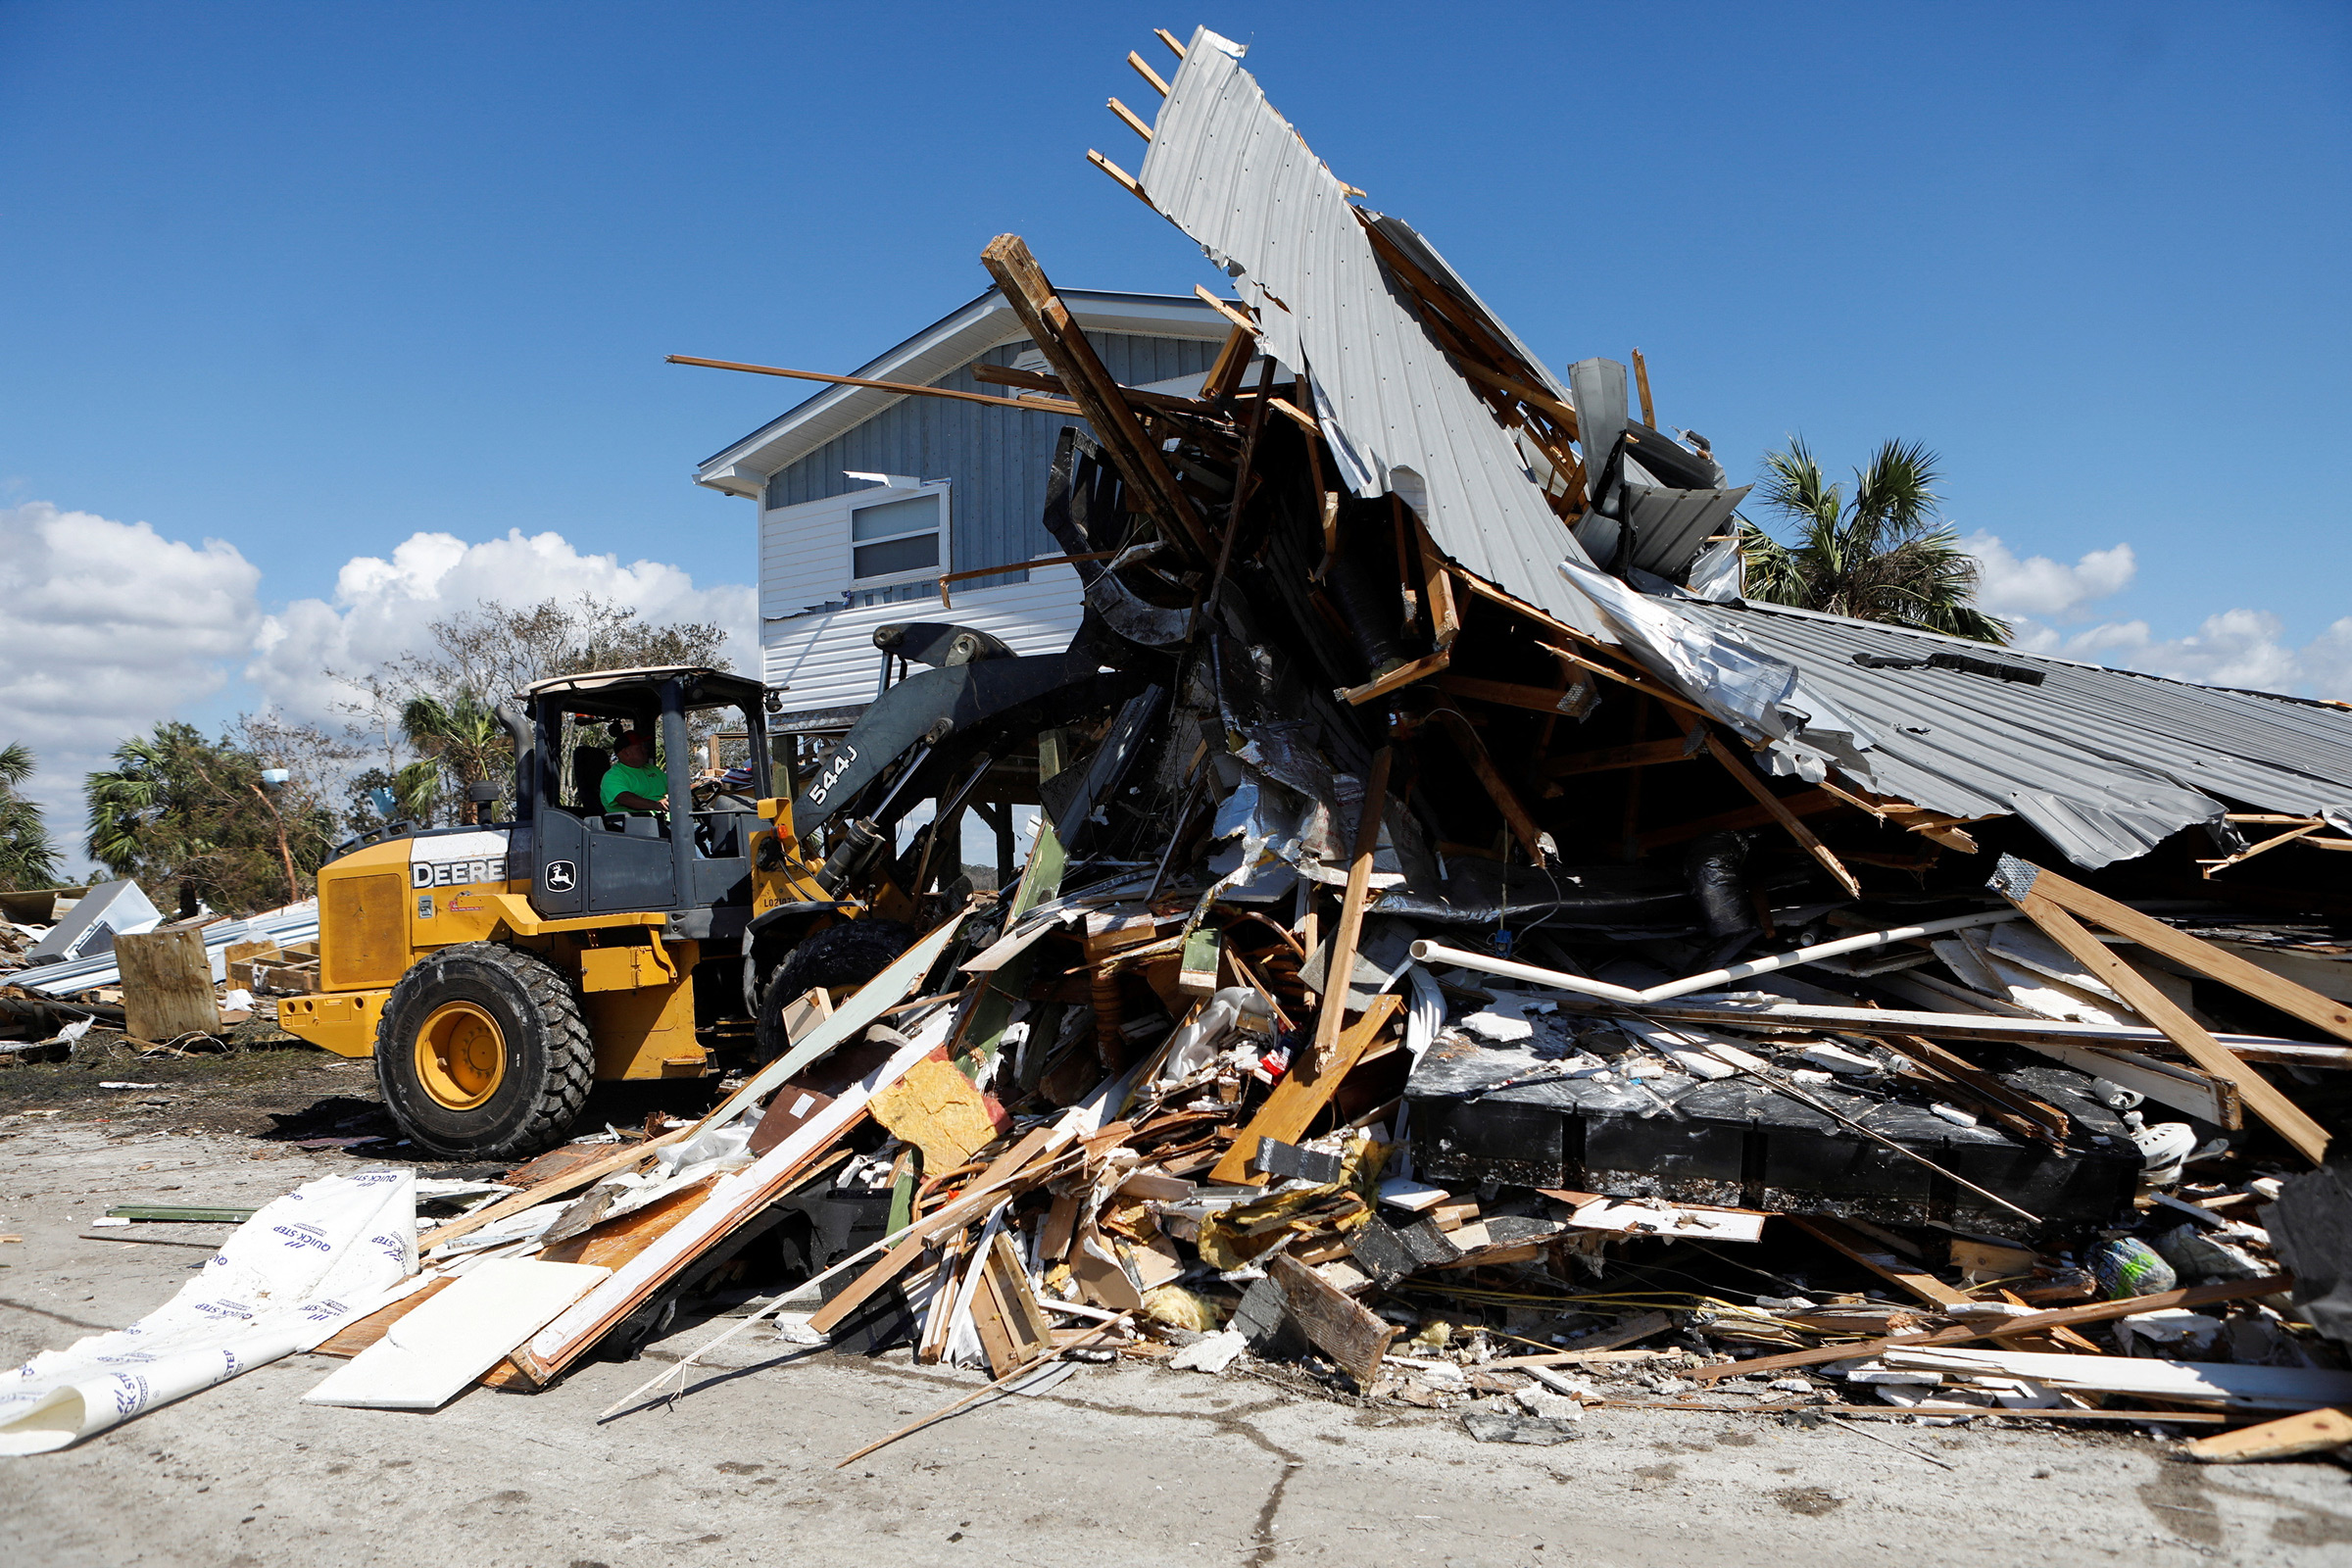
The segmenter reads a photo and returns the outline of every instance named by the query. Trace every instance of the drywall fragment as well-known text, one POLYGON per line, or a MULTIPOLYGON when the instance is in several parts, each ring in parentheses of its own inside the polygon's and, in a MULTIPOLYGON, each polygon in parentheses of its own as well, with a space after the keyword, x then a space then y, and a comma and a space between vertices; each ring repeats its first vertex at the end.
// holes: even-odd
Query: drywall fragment
POLYGON ((507 1354, 612 1273, 603 1266, 496 1258, 480 1265, 391 1325, 381 1339, 304 1396, 305 1403, 383 1408, 435 1409, 473 1383, 507 1354))

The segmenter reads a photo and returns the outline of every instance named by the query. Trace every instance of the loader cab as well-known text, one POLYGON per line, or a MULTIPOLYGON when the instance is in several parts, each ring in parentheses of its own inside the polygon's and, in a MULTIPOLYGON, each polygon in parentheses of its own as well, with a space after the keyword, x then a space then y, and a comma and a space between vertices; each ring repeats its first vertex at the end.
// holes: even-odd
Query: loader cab
POLYGON ((531 906, 550 919, 625 912, 668 912, 666 935, 678 938, 731 938, 751 917, 751 835, 760 824, 757 802, 773 791, 768 775, 763 688, 758 681, 704 667, 676 666, 582 673, 536 682, 522 693, 530 743, 517 757, 516 815, 530 824, 531 906), (619 736, 634 729, 652 737, 651 765, 664 775, 667 813, 606 809, 603 786, 619 736))

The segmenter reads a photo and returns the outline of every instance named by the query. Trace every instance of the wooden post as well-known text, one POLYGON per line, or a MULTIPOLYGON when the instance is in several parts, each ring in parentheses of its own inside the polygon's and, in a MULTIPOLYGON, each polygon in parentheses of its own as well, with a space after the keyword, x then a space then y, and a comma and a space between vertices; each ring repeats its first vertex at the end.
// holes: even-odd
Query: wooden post
POLYGON ((216 1034, 222 1028, 200 925, 189 923, 162 927, 143 934, 118 936, 112 947, 120 967, 128 1036, 161 1045, 190 1033, 216 1034))
POLYGON ((1384 746, 1375 756, 1372 772, 1363 793, 1352 856, 1325 979, 1324 992, 1309 1060, 1318 1066, 1332 1059, 1348 1000, 1363 912, 1369 890, 1368 879, 1382 825, 1394 750, 1384 746))

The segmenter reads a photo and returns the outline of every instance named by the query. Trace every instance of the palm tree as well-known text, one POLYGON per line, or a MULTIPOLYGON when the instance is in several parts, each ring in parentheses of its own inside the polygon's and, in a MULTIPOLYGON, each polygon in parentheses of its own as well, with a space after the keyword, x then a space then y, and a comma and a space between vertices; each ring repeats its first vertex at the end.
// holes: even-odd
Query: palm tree
POLYGON ((1885 442, 1866 469, 1856 470, 1850 502, 1842 485, 1830 483, 1801 438, 1792 438, 1787 449, 1766 454, 1762 503, 1796 523, 1797 542, 1785 544, 1743 518, 1740 527, 1745 598, 1912 627, 2001 645, 2009 641, 2011 626, 1974 606, 1979 567, 1937 514, 1937 457, 1919 443, 1885 442))
POLYGON ((0 890, 40 888, 54 884, 57 879, 56 857, 39 807, 17 792, 34 770, 34 755, 20 742, 0 747, 0 890))
POLYGON ((393 786, 404 814, 424 816, 435 792, 429 763, 454 781, 453 795, 462 802, 466 786, 489 779, 511 764, 511 743, 493 706, 469 691, 461 691, 447 701, 432 695, 415 695, 403 706, 399 720, 402 733, 426 761, 402 768, 393 786))

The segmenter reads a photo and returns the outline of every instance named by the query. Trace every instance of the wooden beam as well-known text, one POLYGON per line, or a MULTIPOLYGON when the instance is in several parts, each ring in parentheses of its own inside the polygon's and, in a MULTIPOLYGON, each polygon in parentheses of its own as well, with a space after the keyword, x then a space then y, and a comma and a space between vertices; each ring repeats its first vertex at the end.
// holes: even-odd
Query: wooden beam
POLYGON ((1184 47, 1173 34, 1163 27, 1153 27, 1153 34, 1182 61, 1188 56, 1184 47))
MULTIPOLYGON (((1342 1032, 1329 1060, 1297 1060, 1209 1173, 1209 1182, 1226 1185, 1264 1185, 1267 1177, 1249 1168, 1262 1137, 1286 1143, 1297 1142, 1331 1099, 1343 1079, 1401 1006, 1401 999, 1393 993, 1382 993, 1352 1026, 1342 1032)), ((1341 987, 1340 1004, 1344 1005, 1345 990, 1341 987)))
MULTIPOLYGON (((1645 831, 1639 836, 1639 847, 1645 852, 1716 831, 1738 831, 1780 820, 1778 815, 1759 805, 1732 809, 1687 822, 1645 831)), ((1801 817, 1837 810, 1847 804, 1819 789, 1781 799, 1781 807, 1791 814, 1801 817)))
MULTIPOLYGON (((1223 419, 1223 415, 1204 399, 1176 396, 1120 384, 1118 389, 1123 401, 1132 406, 1213 419, 1223 419)), ((968 367, 975 380, 992 383, 1024 387, 1063 396, 1069 395, 1059 376, 1014 369, 1010 368, 981 364, 968 367)))
POLYGON ((1449 665, 1450 653, 1449 649, 1443 649, 1420 660, 1404 664, 1374 680, 1353 688, 1336 688, 1333 693, 1339 700, 1351 706, 1357 706, 1402 687, 1439 674, 1449 665))
POLYGON ((2026 880, 2023 891, 2013 891, 2022 879, 2009 876, 2007 858, 1993 884, 2041 929, 2204 1070, 2234 1085, 2246 1110, 2260 1117, 2315 1164, 2323 1160, 2331 1135, 2251 1066, 2239 1060, 2132 966, 2116 956, 2067 908, 2040 891, 2038 880, 2026 880))
POLYGON ((1505 393, 1545 415, 1571 439, 1576 437, 1577 425, 1573 409, 1546 393, 1522 381, 1494 371, 1466 359, 1458 359, 1456 367, 1472 378, 1505 393))
POLYGON ((1212 294, 1203 285, 1196 285, 1195 294, 1224 318, 1234 326, 1255 337, 1261 332, 1259 326, 1243 314, 1235 305, 1212 294))
POLYGON ((1107 107, 1126 124, 1149 144, 1152 135, 1152 127, 1117 98, 1113 96, 1107 99, 1107 107))
MULTIPOLYGON (((1702 732, 1708 752, 1806 852, 1822 864, 1851 897, 1860 897, 1860 886, 1850 871, 1744 761, 1735 756, 1710 729, 1702 732)), ((1693 726, 1686 725, 1686 733, 1693 726)))
POLYGON ((946 388, 839 375, 680 355, 665 356, 665 363, 702 367, 879 390, 903 395, 927 396, 1051 413, 1081 414, 1078 404, 1002 397, 946 388))
MULTIPOLYGON (((2047 902, 2171 960, 2344 1040, 2352 1042, 2352 1008, 2294 983, 2212 943, 2180 931, 2059 874, 2024 861, 2013 862, 2030 874, 2032 892, 2047 902)), ((2012 861, 2005 858, 2001 869, 2005 876, 2012 861)))
POLYGON ((1440 709, 1434 715, 1447 733, 1533 863, 1541 865, 1544 856, 1539 844, 1543 833, 1495 765, 1473 726, 1459 713, 1449 709, 1440 709))
POLYGON ((998 236, 984 250, 981 259, 1027 331, 1058 374, 1129 486, 1130 499, 1156 521, 1170 540, 1200 563, 1210 556, 1195 508, 1170 471, 1158 445, 1146 432, 1023 240, 1017 234, 998 236))
POLYGON ((1352 1377, 1360 1389, 1368 1389, 1377 1381, 1382 1358, 1401 1329, 1360 1305, 1306 1265, 1286 1252, 1273 1258, 1267 1267, 1268 1277, 1281 1289, 1289 1314, 1310 1342, 1352 1377))
POLYGON ((1087 160, 1138 199, 1156 212, 1156 207, 1145 192, 1139 180, 1095 149, 1088 149, 1087 160))
POLYGON ((1650 384, 1644 357, 1639 347, 1631 350, 1631 359, 1636 377, 1642 421, 1646 426, 1657 428, 1650 384))
POLYGON ((1369 876, 1383 825, 1394 757, 1393 747, 1384 746, 1375 754, 1371 775, 1364 788, 1341 911, 1334 936, 1309 1061, 1321 1064, 1334 1054, 1349 994, 1362 918, 1369 892, 1369 876))
POLYGON ((1526 710, 1549 715, 1581 713, 1590 704, 1590 682, 1558 689, 1549 689, 1449 673, 1441 677, 1438 683, 1443 691, 1477 701, 1526 710))
POLYGON ((1446 560, 1437 549, 1426 528, 1416 516, 1415 523, 1429 607, 1434 648, 1443 651, 1450 648, 1460 632, 1460 614, 1452 592, 1451 571, 1446 560))
MULTIPOLYGON (((1644 676, 1638 676, 1611 664, 1554 644, 1538 644, 1545 652, 1576 666, 1603 676, 1659 701, 1704 722, 1710 715, 1695 703, 1644 676)), ((1464 582, 1476 580, 1465 574, 1464 582)))
MULTIPOLYGON (((1201 389, 1201 400, 1214 402, 1232 398, 1237 392, 1252 359, 1257 338, 1255 329, 1237 325, 1231 329, 1203 381, 1201 389)), ((1251 425, 1262 422, 1263 411, 1262 405, 1252 412, 1251 425)))
POLYGON ((1156 74, 1138 52, 1130 51, 1126 60, 1143 79, 1151 85, 1164 98, 1170 91, 1169 84, 1156 74))
POLYGON ((1674 738, 1591 750, 1551 759, 1542 766, 1547 776, 1560 777, 1675 762, 1694 760, 1698 753, 1690 750, 1685 739, 1674 738))
POLYGON ((1887 1348, 1930 1348, 2120 1319, 2143 1312, 2194 1307, 2283 1293, 2294 1285, 2289 1276, 2274 1275, 2258 1279, 2232 1281, 2066 1308, 2009 1319, 1820 1347, 1809 1349, 1694 1368, 1683 1374, 1699 1383, 1848 1358, 1869 1358, 1887 1348))

